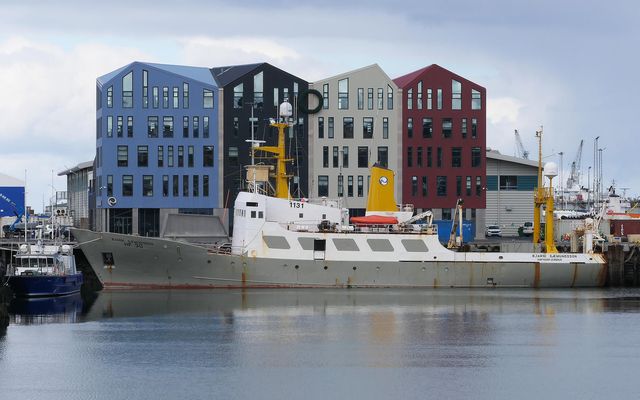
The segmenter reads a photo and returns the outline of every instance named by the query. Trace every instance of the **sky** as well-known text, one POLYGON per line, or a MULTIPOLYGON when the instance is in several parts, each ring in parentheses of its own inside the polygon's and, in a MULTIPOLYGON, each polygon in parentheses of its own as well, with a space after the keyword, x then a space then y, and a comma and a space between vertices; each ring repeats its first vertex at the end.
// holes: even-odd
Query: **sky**
POLYGON ((594 138, 599 135, 605 188, 613 182, 629 195, 640 195, 640 174, 633 165, 640 136, 635 130, 640 102, 636 92, 640 86, 640 5, 633 1, 549 0, 520 2, 511 0, 389 1, 273 1, 157 0, 153 2, 113 0, 106 2, 59 0, 3 0, 0 4, 0 160, 0 172, 27 181, 27 202, 40 212, 55 190, 66 190, 66 179, 56 173, 95 157, 95 78, 134 61, 209 67, 222 65, 268 62, 310 82, 376 63, 393 79, 431 64, 438 64, 487 88, 487 146, 509 155, 516 155, 514 129, 518 129, 526 149, 537 159, 535 131, 544 126, 543 160, 560 163, 560 152, 564 153, 562 167, 565 179, 580 142, 584 140, 582 163, 585 187, 588 167, 593 165, 594 138))

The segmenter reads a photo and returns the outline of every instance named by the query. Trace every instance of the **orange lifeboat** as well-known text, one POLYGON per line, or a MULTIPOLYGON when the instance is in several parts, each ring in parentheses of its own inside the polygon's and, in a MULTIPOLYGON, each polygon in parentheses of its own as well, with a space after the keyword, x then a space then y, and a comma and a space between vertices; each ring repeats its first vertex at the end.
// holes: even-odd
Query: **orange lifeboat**
POLYGON ((355 225, 394 225, 398 223, 397 217, 384 216, 374 215, 368 215, 370 216, 356 217, 351 217, 351 223, 355 225))

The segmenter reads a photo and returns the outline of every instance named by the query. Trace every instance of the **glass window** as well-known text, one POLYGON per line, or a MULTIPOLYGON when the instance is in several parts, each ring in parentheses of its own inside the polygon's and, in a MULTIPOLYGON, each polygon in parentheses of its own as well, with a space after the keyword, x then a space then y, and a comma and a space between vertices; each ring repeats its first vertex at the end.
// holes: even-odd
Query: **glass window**
POLYGON ((416 176, 412 176, 411 181, 411 195, 415 197, 416 195, 417 197, 418 185, 418 177, 416 176))
POLYGON ((437 196, 446 196, 447 194, 447 177, 445 176, 437 176, 436 184, 437 186, 436 191, 437 189, 437 196))
POLYGON ((354 137, 354 125, 353 118, 351 117, 344 117, 343 120, 343 138, 348 139, 353 139, 354 137))
POLYGON ((442 149, 443 148, 439 147, 437 149, 437 167, 442 167, 443 158, 442 157, 442 149))
POLYGON ((387 117, 383 117, 383 139, 388 139, 389 135, 389 118, 387 117))
POLYGON ((164 147, 162 146, 158 146, 157 149, 157 163, 158 167, 163 167, 164 161, 164 147))
POLYGON ((326 175, 322 175, 318 176, 318 196, 323 197, 328 197, 329 189, 328 191, 329 185, 329 177, 326 175))
POLYGON ((471 106, 472 110, 480 110, 482 101, 480 92, 474 89, 472 89, 472 101, 471 106))
MULTIPOLYGON (((507 175, 504 175, 500 176, 500 190, 516 190, 518 189, 517 182, 517 176, 507 175)), ((469 179, 471 179, 470 176, 469 179)))
POLYGON ((168 146, 167 156, 168 162, 167 164, 169 168, 174 166, 174 147, 172 146, 168 146))
POLYGON ((334 117, 328 117, 328 138, 334 138, 334 117))
POLYGON ((148 118, 148 137, 153 138, 157 138, 158 136, 158 124, 159 124, 157 116, 151 116, 149 117, 148 118))
POLYGON ((177 87, 173 87, 173 108, 179 108, 179 88, 177 87))
POLYGON ((173 117, 169 116, 164 116, 163 119, 163 137, 173 137, 173 132, 174 134, 173 127, 173 117))
POLYGON ((203 108, 208 109, 213 109, 214 107, 214 98, 213 91, 208 89, 203 89, 203 108))
POLYGON ((209 117, 207 116, 203 116, 203 138, 209 138, 210 133, 209 122, 209 117))
POLYGON ((422 176, 422 196, 425 197, 426 197, 428 193, 427 190, 427 176, 422 176))
POLYGON ((183 189, 182 193, 183 197, 188 197, 189 195, 189 176, 187 175, 183 175, 182 179, 183 185, 183 189))
POLYGON ((349 147, 347 146, 343 146, 342 151, 343 155, 342 159, 342 167, 344 168, 348 168, 349 166, 349 147))
POLYGON ((203 167, 213 167, 214 165, 214 146, 212 145, 206 145, 204 146, 203 147, 203 167))
POLYGON ((374 121, 373 117, 363 117, 363 138, 365 139, 369 139, 373 138, 374 126, 374 121))
POLYGON ((373 88, 368 88, 367 95, 367 109, 369 110, 373 110, 373 96, 373 88))
POLYGON ((113 86, 111 86, 107 88, 107 106, 108 108, 112 108, 113 106, 113 86))
POLYGON ((193 119, 193 128, 192 126, 193 132, 193 136, 194 138, 198 138, 199 136, 199 118, 198 116, 194 116, 193 119))
POLYGON ((338 197, 343 197, 344 195, 344 179, 343 175, 339 175, 338 178, 338 182, 337 191, 338 197))
POLYGON ((143 83, 142 90, 143 88, 142 94, 143 104, 143 108, 148 108, 148 73, 147 69, 142 71, 143 77, 143 83))
POLYGON ((378 88, 377 93, 377 106, 378 110, 382 110, 383 109, 384 101, 384 92, 383 88, 378 88))
POLYGON ((204 197, 208 197, 209 195, 209 177, 208 175, 204 175, 202 176, 203 184, 203 195, 204 197))
POLYGON ((366 146, 359 146, 358 149, 358 168, 367 168, 369 167, 368 162, 368 147, 366 146))
POLYGON ((158 108, 159 106, 159 88, 154 86, 152 89, 153 95, 153 108, 158 108))
POLYGON ((389 84, 387 87, 387 108, 388 110, 392 110, 393 108, 393 89, 389 84))
POLYGON ((339 166, 339 147, 337 146, 333 146, 332 153, 332 160, 333 168, 338 168, 339 166))
POLYGON ((318 117, 318 137, 320 138, 324 138, 324 117, 318 117))
POLYGON ((460 176, 456 176, 456 196, 461 196, 462 190, 462 177, 460 176))
POLYGON ((354 193, 354 181, 353 176, 348 176, 347 195, 349 197, 353 197, 354 193))
POLYGON ((442 109, 442 89, 437 89, 437 109, 440 110, 442 109))
POLYGON ((327 146, 323 146, 323 168, 328 168, 329 166, 329 147, 327 146))
POLYGON ((128 116, 127 119, 127 137, 133 137, 133 116, 128 116))
POLYGON ((323 109, 328 109, 329 105, 329 85, 327 84, 323 84, 323 109))
POLYGON ((411 110, 412 108, 413 110, 413 88, 409 88, 407 92, 407 109, 411 110))
POLYGON ((349 107, 349 100, 348 96, 349 88, 349 82, 348 78, 346 78, 338 81, 338 109, 347 110, 349 107))
POLYGON ((199 195, 199 176, 197 175, 193 175, 192 178, 193 182, 192 183, 192 191, 193 197, 198 197, 199 195))
POLYGON ((461 83, 455 80, 452 80, 452 110, 460 110, 462 105, 462 90, 461 83))
POLYGON ((407 134, 409 138, 412 138, 413 136, 413 118, 409 117, 407 120, 407 134))
POLYGON ((166 86, 164 86, 163 89, 163 108, 168 108, 169 106, 169 88, 166 86))
POLYGON ((442 121, 442 134, 444 138, 450 138, 452 134, 452 119, 450 118, 443 118, 442 121))
POLYGON ((477 138, 477 119, 475 118, 473 118, 471 124, 472 122, 471 133, 471 137, 473 138, 477 138))
POLYGON ((180 167, 184 167, 184 146, 178 146, 177 157, 177 166, 180 167))
POLYGON ((117 148, 117 166, 120 167, 127 167, 128 165, 128 146, 124 145, 119 145, 117 148))
POLYGON ((417 87, 417 109, 421 110, 423 107, 423 82, 421 81, 419 81, 417 87))
POLYGON ((137 146, 137 158, 138 156, 137 165, 139 167, 147 167, 148 165, 148 146, 144 145, 140 145, 142 146, 137 146))
POLYGON ((107 137, 112 137, 113 135, 113 116, 107 116, 107 137))
POLYGON ((132 71, 122 77, 122 108, 133 108, 133 71, 132 71))
POLYGON ((462 148, 458 147, 451 148, 452 152, 452 167, 461 167, 462 165, 462 148))
POLYGON ((280 103, 279 102, 279 88, 275 87, 273 91, 273 105, 274 107, 278 107, 280 103))
POLYGON ((183 116, 183 136, 184 138, 188 138, 189 136, 189 117, 187 116, 183 116))
POLYGON ((480 149, 479 147, 475 147, 471 149, 472 167, 479 167, 481 163, 481 156, 480 149))
POLYGON ((233 117, 233 134, 236 138, 239 134, 239 117, 233 117))
POLYGON ((122 196, 124 196, 128 197, 133 196, 133 175, 123 175, 122 178, 122 196))
POLYGON ((253 79, 254 87, 254 106, 259 108, 263 107, 264 100, 263 83, 263 77, 264 75, 262 71, 254 75, 253 79))
POLYGON ((179 175, 173 175, 172 178, 172 191, 173 197, 178 197, 179 195, 179 175))
POLYGON ((358 197, 363 197, 364 195, 364 177, 360 175, 360 176, 357 177, 357 193, 358 197))
POLYGON ((244 92, 243 83, 241 83, 234 87, 234 109, 238 109, 243 107, 243 100, 244 92))
POLYGON ((143 196, 146 197, 152 197, 153 195, 153 176, 151 175, 143 175, 143 180, 142 184, 143 188, 143 196))
POLYGON ((185 82, 183 84, 183 108, 189 108, 189 84, 185 82))
POLYGON ((420 146, 418 146, 416 152, 416 163, 418 167, 422 167, 423 165, 423 148, 420 146))
POLYGON ((412 167, 413 165, 413 150, 411 146, 408 146, 407 149, 407 167, 412 167))
POLYGON ((107 175, 107 196, 113 196, 113 175, 107 175))
POLYGON ((432 109, 432 100, 433 95, 432 90, 433 89, 429 88, 427 90, 427 109, 430 110, 432 109))
POLYGON ((467 134, 467 120, 466 118, 462 118, 461 123, 461 132, 462 138, 466 138, 467 134))
POLYGON ((378 147, 378 159, 377 157, 378 162, 381 166, 386 167, 388 166, 388 147, 386 146, 382 146, 378 147))
POLYGON ((481 196, 482 192, 482 183, 481 176, 476 176, 476 194, 477 196, 481 196))
POLYGON ((117 137, 123 137, 123 116, 117 116, 117 123, 116 127, 117 137))
POLYGON ((467 176, 466 179, 466 195, 469 196, 471 195, 471 176, 467 176))
POLYGON ((363 110, 364 108, 364 88, 358 88, 357 91, 357 104, 358 110, 363 110))
POLYGON ((188 146, 187 159, 187 167, 194 167, 194 146, 188 146))
POLYGON ((432 118, 428 117, 424 117, 422 121, 423 128, 422 130, 422 134, 423 138, 432 138, 433 126, 432 118))
POLYGON ((427 147, 427 167, 432 167, 432 147, 428 146, 430 147, 427 147))
POLYGON ((168 197, 169 195, 169 176, 167 175, 163 175, 162 178, 162 196, 164 197, 168 197))

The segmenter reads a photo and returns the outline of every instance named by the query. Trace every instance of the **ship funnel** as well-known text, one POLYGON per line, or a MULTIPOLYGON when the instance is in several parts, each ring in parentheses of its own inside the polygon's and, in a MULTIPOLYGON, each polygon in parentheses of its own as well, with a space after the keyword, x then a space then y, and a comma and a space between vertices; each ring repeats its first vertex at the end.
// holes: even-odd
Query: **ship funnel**
POLYGON ((398 210, 394 195, 394 175, 393 171, 375 164, 371 169, 371 179, 368 196, 367 208, 367 212, 378 211, 383 211, 396 212, 398 210))

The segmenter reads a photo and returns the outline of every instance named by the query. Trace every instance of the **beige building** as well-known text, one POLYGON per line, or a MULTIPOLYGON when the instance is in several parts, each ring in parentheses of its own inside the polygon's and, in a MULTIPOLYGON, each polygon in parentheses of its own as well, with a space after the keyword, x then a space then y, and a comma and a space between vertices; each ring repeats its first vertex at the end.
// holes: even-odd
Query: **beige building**
POLYGON ((401 203, 402 150, 401 121, 401 94, 399 89, 378 64, 368 66, 309 84, 310 88, 317 90, 322 94, 323 106, 320 112, 311 115, 309 119, 309 191, 311 197, 343 198, 343 206, 349 208, 352 215, 364 215, 370 178, 369 168, 377 162, 395 171, 395 189, 396 201, 401 203))

